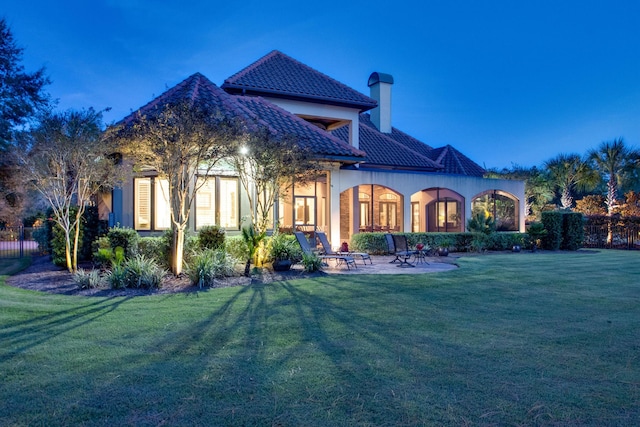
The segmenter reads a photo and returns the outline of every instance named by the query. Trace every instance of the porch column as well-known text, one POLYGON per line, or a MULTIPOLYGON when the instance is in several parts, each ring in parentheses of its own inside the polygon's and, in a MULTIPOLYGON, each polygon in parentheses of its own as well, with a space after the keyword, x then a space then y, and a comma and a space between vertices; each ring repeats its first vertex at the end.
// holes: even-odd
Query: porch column
MULTIPOLYGON (((328 174, 328 181, 327 190, 329 194, 328 200, 329 202, 330 234, 331 243, 332 242, 340 242, 340 195, 339 174, 331 173, 328 174)), ((340 243, 333 243, 336 244, 340 243)))
POLYGON ((352 199, 351 200, 351 213, 350 217, 351 219, 351 223, 349 228, 350 232, 350 237, 359 232, 360 224, 360 219, 359 196, 359 186, 354 186, 351 190, 352 199))
POLYGON ((403 195, 403 227, 401 231, 406 232, 411 232, 411 196, 403 195))

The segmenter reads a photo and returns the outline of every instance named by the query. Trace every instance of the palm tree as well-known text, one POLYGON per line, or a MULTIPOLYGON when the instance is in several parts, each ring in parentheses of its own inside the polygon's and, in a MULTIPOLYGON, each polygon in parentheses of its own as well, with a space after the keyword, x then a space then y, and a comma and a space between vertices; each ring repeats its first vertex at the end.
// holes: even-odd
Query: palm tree
POLYGON ((596 171, 592 168, 589 162, 584 161, 580 155, 576 154, 560 154, 555 157, 545 162, 544 165, 548 172, 552 182, 560 191, 561 198, 560 199, 562 209, 571 209, 573 202, 573 192, 577 189, 585 190, 595 188, 599 181, 599 176, 596 171))
POLYGON ((639 167, 638 161, 639 157, 638 151, 626 146, 622 138, 618 138, 611 141, 602 142, 597 149, 593 149, 588 152, 588 159, 607 182, 607 191, 606 202, 608 214, 612 215, 617 205, 618 191, 620 184, 632 177, 639 167))

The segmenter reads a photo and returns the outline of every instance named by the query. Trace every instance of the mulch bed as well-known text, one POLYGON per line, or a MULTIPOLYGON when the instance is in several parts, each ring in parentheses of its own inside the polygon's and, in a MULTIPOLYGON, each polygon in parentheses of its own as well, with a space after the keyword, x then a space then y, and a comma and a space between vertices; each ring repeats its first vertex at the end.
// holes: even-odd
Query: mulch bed
MULTIPOLYGON (((32 264, 26 269, 15 275, 6 278, 6 285, 32 290, 46 292, 54 294, 91 296, 134 296, 183 293, 203 291, 197 287, 192 285, 185 275, 178 277, 168 274, 163 281, 161 288, 149 290, 143 289, 112 289, 107 287, 91 289, 79 289, 78 285, 74 282, 72 274, 65 269, 56 266, 52 263, 50 255, 33 257, 32 264)), ((210 288, 216 288, 236 286, 242 286, 323 275, 323 272, 311 273, 305 273, 300 267, 284 272, 274 272, 266 268, 261 270, 261 274, 255 274, 250 277, 241 276, 224 278, 216 281, 210 288)), ((80 268, 91 269, 91 265, 80 265, 80 268)))

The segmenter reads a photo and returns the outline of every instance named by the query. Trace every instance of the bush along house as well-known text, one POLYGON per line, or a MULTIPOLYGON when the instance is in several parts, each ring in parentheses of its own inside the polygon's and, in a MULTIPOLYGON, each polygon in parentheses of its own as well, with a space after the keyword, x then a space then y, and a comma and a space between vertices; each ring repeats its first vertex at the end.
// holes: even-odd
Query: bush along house
MULTIPOLYGON (((275 131, 291 136, 292 141, 310 150, 321 162, 323 170, 314 183, 295 186, 275 202, 272 211, 272 222, 284 230, 325 231, 335 247, 356 233, 377 231, 420 232, 464 232, 467 219, 482 209, 495 219, 498 231, 524 231, 524 183, 520 181, 484 178, 484 169, 452 146, 432 147, 395 128, 392 123, 391 98, 394 81, 391 75, 373 72, 368 79, 369 97, 278 51, 273 51, 224 81, 219 87, 197 72, 121 121, 123 122, 169 101, 182 98, 215 105, 226 114, 257 119, 275 131)), ((101 206, 102 217, 109 217, 110 223, 133 228, 143 234, 170 229, 170 210, 162 189, 168 184, 151 169, 137 174, 131 180, 104 197, 101 206)), ((195 231, 205 225, 219 225, 232 234, 239 231, 250 215, 250 204, 237 172, 231 166, 219 166, 203 178, 207 183, 197 191, 188 229, 195 231)))

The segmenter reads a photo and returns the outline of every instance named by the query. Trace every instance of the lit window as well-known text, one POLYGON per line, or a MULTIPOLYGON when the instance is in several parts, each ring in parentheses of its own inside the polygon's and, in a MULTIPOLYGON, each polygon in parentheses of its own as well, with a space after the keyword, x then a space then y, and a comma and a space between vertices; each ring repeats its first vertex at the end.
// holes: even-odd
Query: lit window
POLYGON ((201 178, 198 179, 196 198, 195 202, 196 210, 195 214, 196 220, 196 229, 199 229, 204 226, 215 225, 215 187, 216 181, 214 177, 205 179, 201 178))
POLYGON ((238 208, 238 182, 237 178, 228 178, 220 178, 220 196, 219 200, 220 209, 219 207, 220 226, 227 229, 236 229, 239 227, 238 208))

